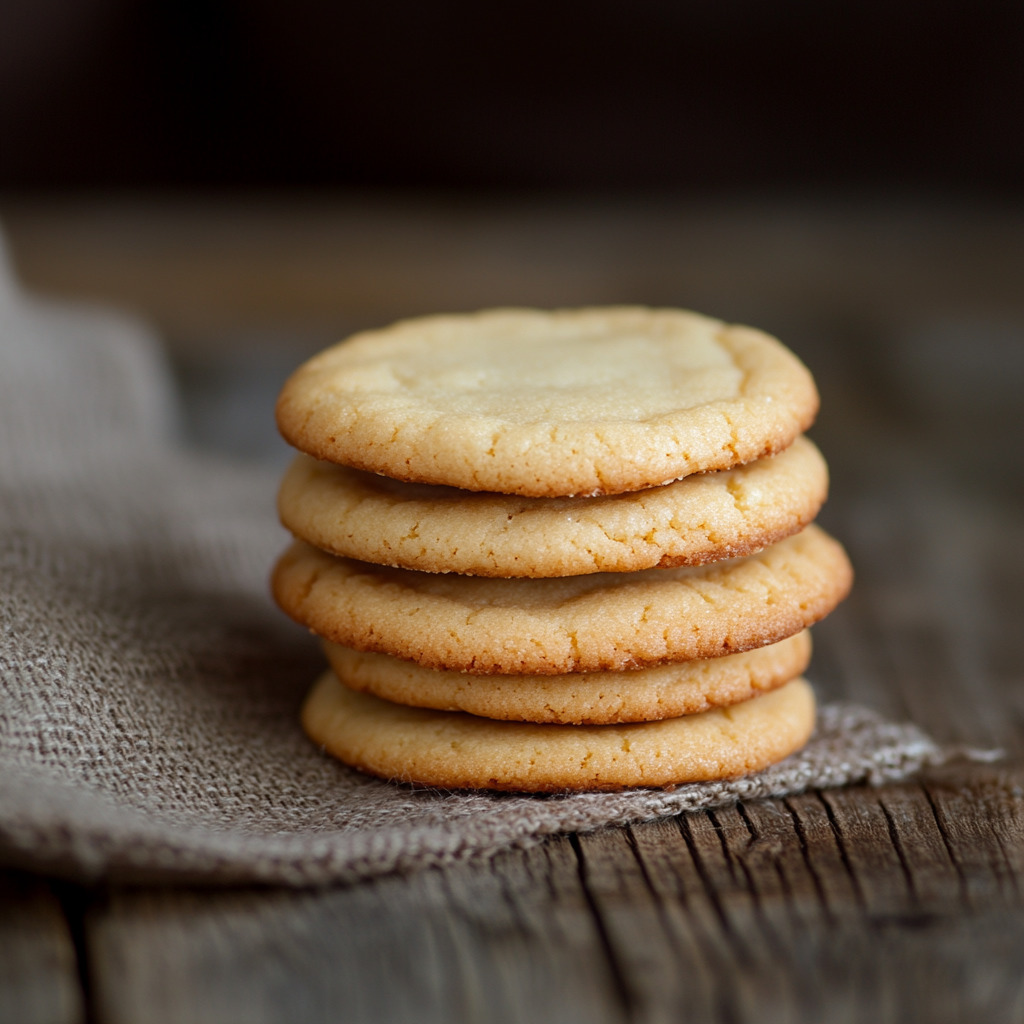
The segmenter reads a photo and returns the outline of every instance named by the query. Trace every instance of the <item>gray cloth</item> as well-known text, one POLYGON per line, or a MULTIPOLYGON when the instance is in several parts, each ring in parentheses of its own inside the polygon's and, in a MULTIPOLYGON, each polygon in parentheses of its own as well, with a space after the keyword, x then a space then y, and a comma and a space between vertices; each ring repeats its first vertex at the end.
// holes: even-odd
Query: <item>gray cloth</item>
POLYGON ((272 509, 277 480, 269 472, 227 463, 174 445, 171 381, 156 344, 141 328, 113 317, 29 302, 0 271, 0 861, 81 880, 326 883, 490 854, 506 846, 531 844, 550 834, 637 821, 743 800, 865 780, 874 783, 903 778, 943 754, 915 727, 889 725, 862 709, 825 707, 817 736, 803 753, 772 769, 741 781, 612 794, 509 795, 416 789, 367 778, 322 755, 299 731, 296 708, 322 663, 310 638, 272 607, 267 592, 268 567, 286 540, 272 509))

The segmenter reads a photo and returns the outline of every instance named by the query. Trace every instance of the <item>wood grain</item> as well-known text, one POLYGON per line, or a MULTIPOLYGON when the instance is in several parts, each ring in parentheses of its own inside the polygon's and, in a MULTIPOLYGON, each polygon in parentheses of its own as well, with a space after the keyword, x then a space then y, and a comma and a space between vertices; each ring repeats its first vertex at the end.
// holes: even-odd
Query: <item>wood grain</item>
POLYGON ((88 920, 91 959, 106 968, 96 976, 96 1004, 104 1022, 208 1022, 243 1019, 248 1022, 546 1020, 552 1007, 563 1007, 565 1021, 619 1021, 621 998, 599 934, 595 931, 571 843, 560 839, 528 854, 511 851, 485 867, 425 871, 408 878, 390 878, 322 893, 226 892, 118 892, 88 920))
POLYGON ((328 1021, 343 1009, 345 1020, 650 1021, 689 1019, 723 1021, 959 1020, 968 1008, 986 1007, 987 1020, 1012 1021, 1024 995, 1024 925, 1017 888, 1024 841, 1019 772, 974 765, 919 784, 831 791, 551 841, 537 850, 506 853, 490 863, 426 872, 318 894, 118 892, 87 918, 100 1021, 328 1021))

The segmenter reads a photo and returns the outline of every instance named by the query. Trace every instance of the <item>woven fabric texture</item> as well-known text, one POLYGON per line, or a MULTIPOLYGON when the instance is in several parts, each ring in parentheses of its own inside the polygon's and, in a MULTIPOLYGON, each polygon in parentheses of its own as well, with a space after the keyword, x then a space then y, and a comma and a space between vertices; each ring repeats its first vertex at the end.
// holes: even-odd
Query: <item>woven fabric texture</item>
POLYGON ((759 775, 733 782, 682 786, 670 791, 530 796, 417 789, 371 780, 325 757, 306 740, 297 723, 298 702, 322 666, 313 642, 272 607, 267 591, 267 570, 286 539, 274 516, 275 474, 185 450, 175 442, 173 392, 159 347, 143 328, 113 316, 29 301, 0 269, 0 862, 81 880, 320 884, 493 854, 559 832, 591 829, 812 788, 901 779, 944 755, 914 726, 890 724, 859 708, 825 707, 817 735, 804 752, 759 775))

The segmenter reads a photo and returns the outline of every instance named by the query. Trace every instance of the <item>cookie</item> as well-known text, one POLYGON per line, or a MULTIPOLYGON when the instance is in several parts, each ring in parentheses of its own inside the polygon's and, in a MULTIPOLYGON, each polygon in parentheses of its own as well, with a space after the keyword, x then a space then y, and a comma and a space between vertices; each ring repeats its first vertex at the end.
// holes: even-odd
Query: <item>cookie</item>
POLYGON ((302 723, 310 738, 333 756, 362 771, 390 780, 447 788, 482 788, 520 791, 611 790, 637 786, 657 787, 741 776, 775 763, 802 747, 813 732, 815 712, 813 692, 802 677, 773 692, 741 704, 689 716, 639 724, 575 726, 496 721, 465 714, 407 707, 347 689, 329 672, 318 680, 303 706, 302 723))
POLYGON ((784 449, 813 422, 819 399, 810 373, 790 351, 762 332, 678 310, 614 307, 563 311, 503 310, 404 321, 385 329, 362 333, 314 357, 289 378, 277 402, 277 421, 285 440, 311 456, 407 481, 539 497, 611 494, 658 486, 697 472, 726 469, 784 449))
POLYGON ((733 469, 698 475, 645 491, 586 498, 530 498, 403 482, 299 455, 286 474, 277 499, 281 521, 295 536, 332 553, 375 563, 425 571, 506 577, 550 577, 697 564, 751 553, 794 533, 813 520, 827 495, 828 475, 824 460, 811 441, 801 437, 783 452, 733 469))
POLYGON ((564 724, 612 724, 649 721, 700 713, 709 709, 739 703, 779 687, 805 671, 812 650, 808 631, 803 631, 776 644, 719 658, 690 661, 631 671, 582 673, 543 676, 501 675, 482 676, 427 668, 382 654, 360 652, 325 641, 324 647, 334 672, 347 687, 396 703, 447 711, 460 711, 491 719, 564 724))
POLYGON ((841 546, 814 525, 751 556, 699 566, 543 579, 496 579, 448 574, 431 574, 379 566, 333 556, 298 540, 280 557, 271 579, 275 599, 287 614, 325 638, 355 649, 386 653, 431 667, 485 674, 557 674, 580 671, 622 670, 728 654, 767 645, 793 634, 822 618, 844 597, 852 581, 852 570, 841 546))

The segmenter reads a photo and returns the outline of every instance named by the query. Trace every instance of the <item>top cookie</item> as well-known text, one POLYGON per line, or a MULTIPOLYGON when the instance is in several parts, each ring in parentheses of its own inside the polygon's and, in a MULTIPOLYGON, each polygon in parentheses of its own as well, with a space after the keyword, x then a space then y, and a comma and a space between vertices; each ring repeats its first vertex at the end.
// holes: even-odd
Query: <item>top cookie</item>
POLYGON ((784 448, 813 421, 819 401, 811 375, 795 356, 769 335, 684 311, 615 307, 563 311, 499 310, 459 316, 436 316, 400 322, 386 329, 362 333, 308 361, 288 380, 277 403, 277 423, 286 440, 309 455, 403 480, 538 497, 613 494, 661 485, 697 472, 730 468, 784 448))

